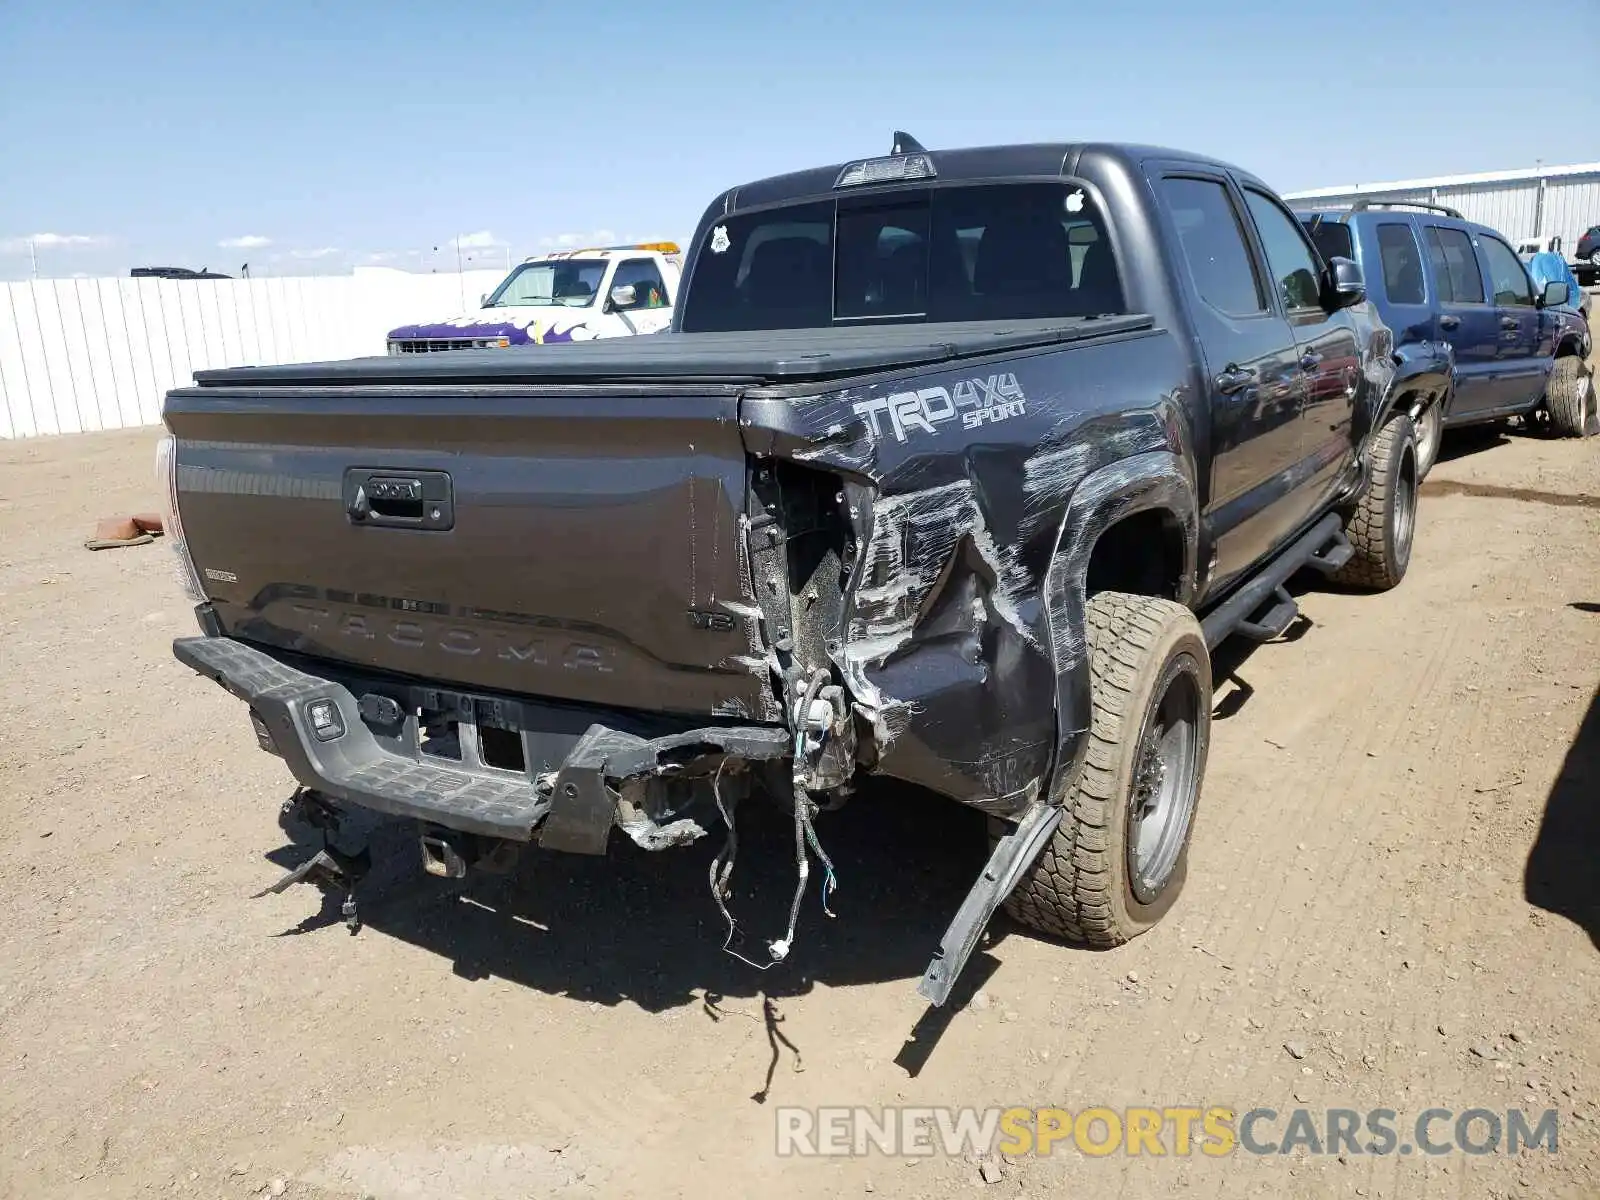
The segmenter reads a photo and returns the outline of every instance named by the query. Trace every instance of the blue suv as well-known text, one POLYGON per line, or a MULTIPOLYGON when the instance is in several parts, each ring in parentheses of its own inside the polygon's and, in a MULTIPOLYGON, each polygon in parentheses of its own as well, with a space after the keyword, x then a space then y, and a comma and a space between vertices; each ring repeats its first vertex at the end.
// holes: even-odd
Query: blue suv
POLYGON ((1576 312, 1562 307, 1571 299, 1567 282, 1552 282, 1536 290, 1522 261, 1497 231, 1465 220, 1457 210, 1416 203, 1359 202, 1349 210, 1297 214, 1325 259, 1349 258, 1363 267, 1369 300, 1393 332, 1399 369, 1394 386, 1406 397, 1417 429, 1418 470, 1424 473, 1437 457, 1442 429, 1518 416, 1546 422, 1554 432, 1575 437, 1593 429, 1596 405, 1591 371, 1585 362, 1591 348, 1589 327, 1576 312))

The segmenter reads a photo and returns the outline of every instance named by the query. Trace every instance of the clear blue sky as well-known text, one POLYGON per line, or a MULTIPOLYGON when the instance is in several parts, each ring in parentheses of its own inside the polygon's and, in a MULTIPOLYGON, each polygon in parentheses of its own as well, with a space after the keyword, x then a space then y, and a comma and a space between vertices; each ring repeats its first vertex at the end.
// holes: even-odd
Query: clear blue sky
MULTIPOLYGON (((453 269, 452 236, 506 244, 519 257, 571 236, 688 236, 704 205, 723 186, 780 171, 884 151, 896 126, 933 148, 990 142, 1092 138, 1150 141, 1216 154, 1256 171, 1280 189, 1600 159, 1600 84, 1577 84, 1579 50, 1600 38, 1597 0, 1550 0, 1517 6, 1480 0, 1342 0, 1313 7, 1280 0, 1116 0, 1112 3, 786 0, 530 3, 175 0, 0 0, 0 277, 26 277, 29 260, 18 239, 40 234, 41 274, 119 273, 138 263, 330 270, 374 260, 413 265, 433 245, 453 269), (1525 47, 1542 37, 1541 56, 1572 54, 1555 72, 1534 66, 1525 47)), ((508 252, 468 248, 487 263, 508 252)))

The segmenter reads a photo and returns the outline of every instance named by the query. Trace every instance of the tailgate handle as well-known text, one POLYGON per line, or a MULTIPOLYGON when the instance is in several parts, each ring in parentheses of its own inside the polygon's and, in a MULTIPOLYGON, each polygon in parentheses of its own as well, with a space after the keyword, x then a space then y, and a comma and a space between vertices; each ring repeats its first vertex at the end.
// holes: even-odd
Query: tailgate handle
POLYGON ((353 468, 346 472, 343 490, 347 514, 353 524, 431 530, 447 530, 453 527, 453 493, 449 474, 442 472, 408 472, 385 469, 353 468))

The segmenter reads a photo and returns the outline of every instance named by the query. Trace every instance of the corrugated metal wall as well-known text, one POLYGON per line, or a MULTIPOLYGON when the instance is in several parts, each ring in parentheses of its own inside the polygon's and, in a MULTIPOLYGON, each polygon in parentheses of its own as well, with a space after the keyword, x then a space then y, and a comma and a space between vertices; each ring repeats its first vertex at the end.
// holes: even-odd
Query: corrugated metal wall
POLYGON ((1570 259, 1575 253, 1577 244, 1586 229, 1600 224, 1600 177, 1588 176, 1548 179, 1544 209, 1544 223, 1546 234, 1559 234, 1562 238, 1563 251, 1570 259))
POLYGON ((0 439, 155 424, 166 390, 191 383, 194 371, 215 367, 344 358, 384 353, 386 331, 409 321, 440 319, 469 308, 504 276, 498 271, 416 275, 376 268, 345 276, 204 281, 119 278, 40 280, 0 284, 0 439))
POLYGON ((1470 220, 1492 227, 1514 243, 1525 238, 1561 236, 1563 251, 1571 258, 1585 229, 1600 223, 1600 173, 1489 183, 1463 184, 1431 188, 1385 189, 1382 184, 1365 186, 1358 192, 1294 201, 1296 207, 1319 209, 1345 208, 1358 199, 1431 202, 1454 207, 1470 220), (1542 217, 1539 199, 1542 183, 1544 194, 1542 217))
POLYGON ((1460 210, 1466 218, 1497 230, 1514 244, 1521 239, 1538 236, 1537 220, 1539 185, 1536 180, 1524 183, 1484 184, 1436 188, 1436 202, 1460 210))

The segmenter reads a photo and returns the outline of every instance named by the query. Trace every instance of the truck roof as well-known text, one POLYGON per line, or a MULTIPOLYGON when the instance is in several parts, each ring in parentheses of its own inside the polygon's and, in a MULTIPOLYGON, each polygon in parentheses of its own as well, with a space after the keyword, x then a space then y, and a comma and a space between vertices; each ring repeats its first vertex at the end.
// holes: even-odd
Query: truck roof
POLYGON ((605 259, 615 254, 630 253, 653 253, 668 256, 681 254, 681 248, 674 242, 663 241, 598 247, 587 247, 549 251, 523 259, 525 263, 560 261, 589 257, 605 259))
MULTIPOLYGON (((1190 152, 1141 144, 1097 142, 1048 142, 985 146, 940 150, 915 150, 932 158, 937 171, 934 183, 997 181, 1008 179, 1049 178, 1077 174, 1080 163, 1090 159, 1132 170, 1148 159, 1185 162, 1254 179, 1253 175, 1231 164, 1190 152)), ((730 188, 719 197, 723 214, 822 195, 836 195, 835 185, 843 171, 852 165, 890 155, 867 155, 837 163, 761 179, 730 188)), ((867 192, 874 185, 850 190, 867 192)))

